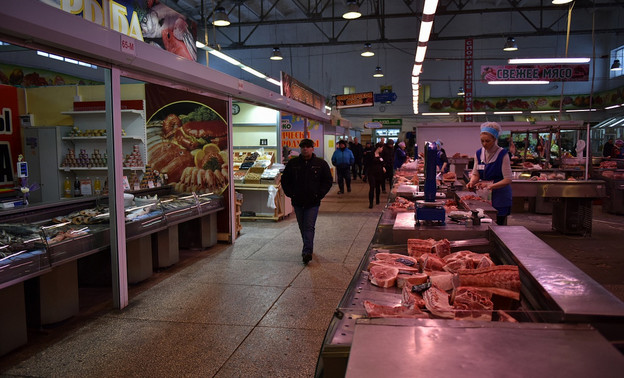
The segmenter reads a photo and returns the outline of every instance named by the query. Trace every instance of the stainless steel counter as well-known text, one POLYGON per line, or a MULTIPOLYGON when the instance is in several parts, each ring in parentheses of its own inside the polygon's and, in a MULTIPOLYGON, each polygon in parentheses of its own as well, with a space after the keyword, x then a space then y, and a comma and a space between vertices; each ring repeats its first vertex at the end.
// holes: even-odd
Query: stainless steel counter
POLYGON ((468 227, 463 224, 450 223, 447 221, 445 225, 426 225, 423 223, 417 226, 413 212, 407 212, 397 213, 392 232, 392 244, 402 244, 407 243, 407 239, 412 238, 418 238, 425 239, 429 238, 440 239, 446 238, 450 240, 459 240, 481 238, 487 237, 489 226, 492 223, 483 223, 478 226, 472 226, 468 227))
POLYGON ((398 319, 388 322, 383 319, 360 319, 356 325, 346 373, 347 378, 366 377, 411 377, 415 376, 432 377, 502 377, 621 377, 624 370, 624 357, 593 328, 582 325, 525 324, 493 323, 485 327, 477 323, 416 319, 409 321, 398 319))
POLYGON ((600 180, 567 181, 565 180, 512 180, 512 193, 513 197, 548 197, 571 198, 600 198, 606 196, 606 185, 604 181, 600 180))

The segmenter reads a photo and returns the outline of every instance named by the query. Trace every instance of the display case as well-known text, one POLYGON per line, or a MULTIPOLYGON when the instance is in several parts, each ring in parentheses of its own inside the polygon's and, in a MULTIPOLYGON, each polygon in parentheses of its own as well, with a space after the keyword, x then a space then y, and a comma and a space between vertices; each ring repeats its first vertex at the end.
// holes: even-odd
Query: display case
POLYGON ((30 224, 16 223, 7 224, 3 222, 0 226, 0 289, 4 288, 38 275, 50 270, 50 258, 39 226, 30 224))

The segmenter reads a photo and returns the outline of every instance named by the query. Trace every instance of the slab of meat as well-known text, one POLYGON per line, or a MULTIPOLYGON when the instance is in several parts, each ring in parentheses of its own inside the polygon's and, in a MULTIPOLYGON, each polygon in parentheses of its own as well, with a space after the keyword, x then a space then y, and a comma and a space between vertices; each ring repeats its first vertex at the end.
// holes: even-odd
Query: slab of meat
POLYGON ((370 280, 372 284, 381 287, 385 288, 394 286, 396 282, 397 276, 399 273, 399 269, 395 267, 386 265, 375 265, 370 268, 370 280))
POLYGON ((514 265, 502 265, 470 270, 460 270, 457 274, 457 278, 456 287, 463 286, 468 286, 485 287, 490 288, 490 291, 497 294, 518 299, 521 288, 521 284, 520 280, 518 267, 514 265))
POLYGON ((447 265, 445 261, 439 257, 431 253, 424 253, 418 257, 418 261, 423 270, 427 270, 442 271, 444 266, 447 265))
POLYGON ((450 243, 447 239, 443 239, 438 241, 433 245, 433 251, 438 257, 442 258, 450 254, 451 252, 451 248, 450 243))
POLYGON ((368 317, 389 318, 428 318, 427 314, 422 312, 418 307, 409 308, 404 306, 389 306, 377 304, 366 300, 364 302, 364 306, 368 317))
POLYGON ((446 263, 444 270, 455 273, 461 269, 472 269, 477 268, 479 264, 483 262, 483 267, 487 267, 495 265, 489 258, 489 254, 483 254, 477 253, 467 250, 463 250, 447 255, 443 259, 446 263))
POLYGON ((431 253, 434 245, 436 241, 430 238, 431 239, 408 239, 407 242, 408 253, 409 255, 417 258, 424 253, 431 253))
POLYGON ((453 294, 453 308, 455 311, 455 319, 468 320, 475 320, 492 321, 492 313, 494 306, 491 300, 491 294, 478 288, 470 287, 460 287, 455 290, 453 294))
POLYGON ((489 258, 489 255, 485 254, 487 255, 482 255, 482 256, 476 267, 477 269, 481 268, 485 268, 493 266, 495 266, 494 262, 489 258))
POLYGON ((443 290, 448 291, 453 289, 453 282, 454 274, 446 271, 426 271, 432 284, 436 285, 439 288, 443 290))
POLYGON ((393 260, 401 263, 404 265, 417 268, 418 266, 418 259, 407 255, 392 253, 378 252, 380 253, 375 254, 375 260, 393 260))
POLYGON ((401 261, 389 259, 385 260, 373 260, 369 263, 368 270, 369 270, 374 266, 390 266, 394 267, 398 269, 400 273, 405 273, 409 274, 418 273, 419 269, 417 265, 413 266, 406 265, 401 261))
POLYGON ((408 274, 400 273, 397 277, 397 287, 402 288, 407 284, 415 285, 419 285, 425 283, 428 279, 428 275, 424 273, 420 273, 408 274))
POLYGON ((402 292, 402 305, 410 308, 412 307, 425 308, 425 302, 421 294, 417 292, 412 291, 413 284, 406 283, 403 287, 402 292))
POLYGON ((426 308, 434 315, 437 317, 443 318, 454 319, 454 311, 452 307, 449 303, 449 296, 446 292, 434 285, 423 293, 423 299, 424 299, 426 308))

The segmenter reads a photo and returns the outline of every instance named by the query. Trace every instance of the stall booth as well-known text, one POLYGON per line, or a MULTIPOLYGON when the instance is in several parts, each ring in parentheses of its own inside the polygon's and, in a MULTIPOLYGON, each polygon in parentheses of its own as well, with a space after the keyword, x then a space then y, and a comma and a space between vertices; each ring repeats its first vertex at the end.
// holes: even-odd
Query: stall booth
POLYGON ((606 195, 602 202, 602 207, 603 211, 615 214, 624 214, 624 158, 620 157, 615 157, 613 152, 610 156, 604 156, 606 142, 611 139, 614 146, 618 141, 624 141, 624 116, 616 116, 605 120, 592 127, 591 132, 591 139, 597 142, 592 144, 592 167, 591 176, 593 179, 604 180, 606 184, 606 195))
POLYGON ((486 205, 463 191, 448 196, 437 182, 435 194, 428 200, 421 197, 422 185, 428 184, 426 162, 423 171, 402 170, 395 177, 395 184, 369 246, 332 318, 324 339, 316 370, 316 377, 405 376, 423 375, 438 376, 453 374, 535 376, 558 375, 580 377, 596 374, 612 377, 620 376, 624 365, 621 340, 624 335, 624 303, 534 235, 524 227, 492 225, 486 205), (444 218, 418 223, 419 200, 444 209, 444 218), (475 213, 479 207, 485 212, 475 219, 475 213))
POLYGON ((0 356, 28 342, 27 329, 55 324, 76 315, 80 307, 79 288, 97 284, 110 289, 114 307, 122 309, 129 304, 128 285, 145 281, 155 271, 178 263, 180 249, 207 249, 219 242, 234 242, 236 204, 232 170, 232 97, 326 122, 328 118, 321 110, 296 102, 286 103, 279 94, 214 70, 151 45, 36 0, 7 3, 0 10, 0 71, 8 82, 0 86, 4 109, 2 145, 6 146, 4 182, 0 182, 0 232, 5 236, 0 247, 0 356))

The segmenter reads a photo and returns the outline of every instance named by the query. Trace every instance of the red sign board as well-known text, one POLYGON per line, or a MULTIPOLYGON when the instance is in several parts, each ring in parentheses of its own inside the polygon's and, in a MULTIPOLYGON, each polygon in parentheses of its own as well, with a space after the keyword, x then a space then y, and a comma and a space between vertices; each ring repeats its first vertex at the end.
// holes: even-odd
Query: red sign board
POLYGON ((374 106, 374 97, 373 92, 365 92, 363 93, 359 93, 340 95, 336 95, 336 109, 352 108, 361 107, 370 107, 374 106))
POLYGON ((534 81, 589 81, 589 64, 574 64, 570 65, 560 64, 553 64, 551 65, 511 65, 493 66, 487 65, 481 66, 481 77, 482 81, 534 81))

